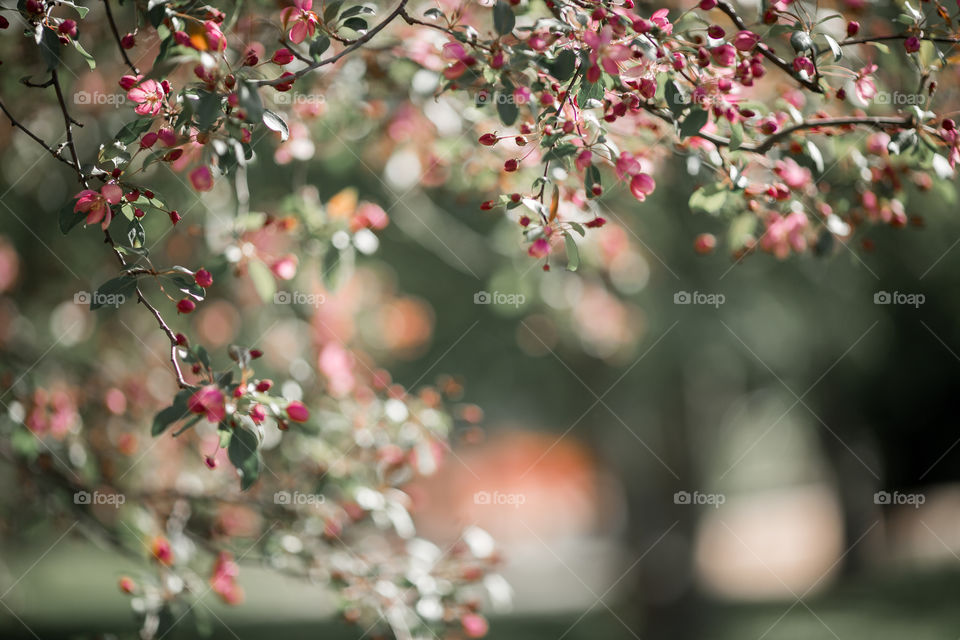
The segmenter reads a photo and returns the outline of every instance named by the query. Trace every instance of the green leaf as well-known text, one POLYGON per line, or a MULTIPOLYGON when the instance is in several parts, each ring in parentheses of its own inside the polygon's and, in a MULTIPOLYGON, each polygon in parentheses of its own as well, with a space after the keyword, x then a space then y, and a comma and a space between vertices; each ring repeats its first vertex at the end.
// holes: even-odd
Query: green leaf
POLYGON ((496 103, 498 115, 503 123, 508 126, 513 125, 519 114, 519 109, 512 99, 512 94, 506 94, 499 92, 496 95, 496 103))
POLYGON ((578 223, 573 221, 569 221, 568 223, 571 228, 575 231, 581 235, 581 237, 585 237, 586 232, 582 225, 578 223))
POLYGON ((578 103, 583 107, 588 100, 602 100, 604 95, 604 87, 602 82, 589 82, 585 73, 580 81, 580 90, 578 94, 578 103))
POLYGON ((697 213, 705 213, 713 215, 719 214, 726 205, 729 194, 729 192, 723 184, 718 182, 700 188, 693 192, 689 199, 688 204, 691 211, 697 213))
POLYGON ((61 62, 60 55, 60 50, 61 44, 58 36, 53 29, 43 28, 43 31, 40 42, 41 53, 46 63, 48 70, 54 70, 58 68, 61 62))
POLYGON ((668 80, 664 87, 664 98, 668 108, 673 114, 675 118, 679 117, 688 105, 687 104, 686 98, 674 80, 668 80))
POLYGON ((563 143, 551 148, 545 155, 544 153, 543 161, 550 161, 557 160, 575 154, 578 148, 570 143, 563 143))
POLYGON ((359 17, 351 17, 343 22, 342 27, 349 29, 359 32, 367 29, 368 25, 366 19, 359 17))
POLYGON ((272 273, 268 267, 261 262, 253 260, 248 263, 248 271, 255 288, 261 299, 265 303, 272 302, 276 291, 276 283, 272 273))
POLYGON ((59 228, 64 235, 68 234, 70 230, 85 220, 84 214, 74 211, 75 201, 71 200, 64 204, 59 213, 59 228))
POLYGON ((281 134, 281 141, 286 141, 289 136, 289 130, 287 125, 281 116, 267 109, 264 109, 262 119, 263 122, 268 128, 281 134))
POLYGON ((130 245, 134 248, 142 247, 145 241, 145 231, 139 219, 134 218, 128 226, 127 233, 127 238, 130 245))
POLYGON ((161 434, 172 424, 185 418, 190 415, 187 405, 187 401, 192 392, 189 390, 182 390, 175 397, 172 405, 158 412, 154 418, 151 430, 152 436, 157 436, 161 434))
POLYGON ((152 117, 141 117, 127 124, 116 134, 115 139, 122 144, 129 144, 136 140, 144 133, 149 130, 154 121, 152 117))
POLYGON ((497 32, 501 35, 505 35, 511 33, 515 26, 516 19, 510 4, 505 0, 497 0, 493 10, 494 26, 497 32))
POLYGON ((79 41, 73 38, 72 43, 78 53, 80 53, 87 63, 90 70, 96 69, 96 62, 92 55, 87 52, 79 42, 79 41))
POLYGON ((743 141, 743 126, 738 122, 731 124, 731 129, 729 149, 732 151, 741 148, 743 141))
POLYGON ((558 80, 562 82, 569 80, 573 75, 577 60, 576 54, 571 49, 564 49, 550 65, 551 74, 558 80))
POLYGON ((366 14, 370 15, 375 14, 375 11, 370 7, 362 5, 357 5, 347 9, 340 15, 340 19, 344 20, 351 17, 366 14))
POLYGON ((579 268, 580 260, 579 251, 576 243, 571 234, 564 232, 565 247, 568 261, 567 268, 570 271, 575 271, 579 268))
POLYGON ((823 34, 826 41, 834 56, 834 61, 839 61, 843 58, 843 53, 842 49, 839 44, 834 38, 827 34, 823 34))
POLYGON ((197 284, 195 278, 191 275, 179 274, 167 274, 164 277, 170 280, 180 291, 193 297, 198 300, 203 300, 206 294, 205 290, 197 284))
POLYGON ((246 490, 256 482, 260 473, 261 461, 257 450, 258 444, 258 437, 249 430, 242 428, 235 428, 227 449, 230 462, 237 468, 241 476, 241 489, 246 490))
POLYGON ((601 176, 599 170, 596 166, 591 164, 587 169, 585 173, 585 188, 588 198, 593 198, 592 189, 593 185, 601 185, 601 176))
POLYGON ((95 310, 105 306, 118 306, 134 293, 137 286, 137 282, 136 278, 129 276, 120 276, 110 280, 103 284, 93 293, 90 304, 90 309, 95 310))
POLYGON ((205 131, 210 129, 218 119, 222 112, 221 97, 218 93, 199 90, 197 92, 198 97, 195 114, 195 121, 199 129, 205 131))
POLYGON ((311 41, 309 48, 309 55, 315 60, 319 60, 321 55, 329 48, 331 41, 329 37, 321 35, 311 41))
POLYGON ((708 121, 708 113, 701 108, 696 107, 686 116, 680 124, 679 131, 681 138, 685 138, 691 136, 696 135, 700 130, 708 121))
POLYGON ((335 0, 328 3, 324 9, 323 14, 323 21, 327 23, 332 23, 335 19, 339 11, 343 4, 343 0, 335 0))
POLYGON ((238 102, 247 115, 248 121, 252 122, 256 122, 261 120, 264 110, 261 98, 256 88, 248 82, 241 82, 238 91, 238 102))

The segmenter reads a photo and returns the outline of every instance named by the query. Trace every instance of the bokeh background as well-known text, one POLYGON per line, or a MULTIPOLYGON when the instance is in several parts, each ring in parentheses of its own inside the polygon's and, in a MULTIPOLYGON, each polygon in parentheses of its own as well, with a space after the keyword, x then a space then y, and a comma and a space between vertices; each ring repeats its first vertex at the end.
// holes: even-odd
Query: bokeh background
MULTIPOLYGON (((318 357, 297 340, 302 331, 330 332, 373 354, 400 384, 413 387, 449 373, 464 385, 464 399, 483 408, 482 427, 455 432, 453 452, 439 473, 411 488, 420 533, 442 543, 474 523, 492 533, 502 548, 513 601, 492 616, 491 638, 793 639, 797 637, 955 639, 960 619, 953 597, 960 587, 960 433, 958 426, 960 235, 952 189, 918 195, 911 213, 923 220, 905 229, 870 228, 823 256, 733 258, 721 248, 705 257, 692 250, 697 233, 727 234, 730 222, 691 214, 685 205, 695 183, 681 160, 665 162, 655 195, 643 204, 612 188, 602 202, 610 223, 583 248, 585 266, 577 273, 543 270, 527 256, 513 224, 476 208, 487 192, 481 180, 466 188, 449 160, 427 162, 408 106, 370 100, 364 113, 333 112, 313 125, 313 143, 298 134, 278 152, 274 140, 258 142, 258 153, 283 164, 261 163, 250 172, 251 210, 270 211, 292 193, 328 203, 336 196, 380 202, 391 218, 371 256, 360 252, 335 289, 323 284, 306 257, 297 277, 326 291, 325 304, 291 313, 289 306, 260 304, 248 276, 228 280, 231 298, 217 296, 187 322, 212 347, 257 339, 289 355, 266 361, 279 379, 318 357), (882 292, 910 295, 921 304, 883 304, 882 292)), ((95 233, 59 235, 56 212, 73 193, 68 176, 24 137, 0 125, 0 345, 6 377, 68 369, 110 378, 112 368, 134 368, 160 399, 171 381, 162 359, 162 339, 132 305, 111 315, 90 313, 72 297, 108 278, 112 267, 95 233)), ((48 638, 134 632, 135 623, 115 578, 133 565, 78 535, 52 546, 61 531, 4 490, 0 561, 0 636, 30 637, 18 619, 48 638)), ((338 621, 330 594, 263 570, 245 570, 241 578, 249 602, 235 609, 211 602, 213 637, 358 637, 361 632, 338 621)), ((217 245, 217 217, 232 215, 229 193, 218 187, 162 246, 167 255, 188 256, 201 244, 217 245)), ((111 104, 76 105, 85 122, 80 145, 120 126, 128 115, 111 104)), ((28 118, 52 139, 59 135, 50 106, 38 105, 28 118)), ((441 132, 458 112, 442 101, 426 116, 441 132)), ((170 199, 191 197, 176 174, 161 176, 170 199)), ((101 76, 90 74, 71 80, 77 88, 111 91, 101 76)), ((16 486, 18 469, 5 461, 0 468, 4 487, 16 486)), ((129 431, 142 444, 149 439, 149 415, 129 431)), ((416 88, 410 70, 392 70, 390 79, 416 88)), ((0 83, 4 99, 21 95, 13 77, 0 83)), ((331 94, 348 101, 355 86, 346 81, 331 94)), ((166 220, 147 220, 148 230, 166 231, 166 220)))

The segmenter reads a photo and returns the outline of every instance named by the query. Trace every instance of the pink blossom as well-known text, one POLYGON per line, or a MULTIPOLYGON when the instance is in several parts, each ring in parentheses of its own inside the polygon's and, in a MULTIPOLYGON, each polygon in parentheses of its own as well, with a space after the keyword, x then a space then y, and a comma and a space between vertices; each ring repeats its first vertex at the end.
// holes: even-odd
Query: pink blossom
POLYGON ((301 402, 297 401, 291 401, 286 408, 286 412, 289 419, 294 422, 302 423, 306 422, 309 418, 310 413, 308 408, 301 402))
POLYGON ((271 264, 270 268, 276 277, 282 280, 290 280, 296 275, 298 264, 296 256, 288 255, 278 259, 271 264))
POLYGON ((104 185, 99 192, 89 189, 81 191, 76 197, 77 201, 74 208, 74 212, 86 213, 86 224, 94 224, 102 221, 102 228, 107 230, 112 219, 112 210, 109 205, 117 204, 122 200, 123 192, 120 186, 112 182, 104 185))
POLYGON ((576 157, 575 163, 577 170, 581 172, 585 171, 592 163, 592 152, 588 150, 584 150, 576 157))
POLYGON ((203 192, 210 191, 213 187, 213 177, 210 170, 207 166, 203 165, 196 168, 189 173, 188 177, 193 188, 197 191, 203 192))
POLYGON ((751 51, 759 42, 760 36, 752 31, 742 30, 735 35, 733 39, 733 46, 740 51, 745 52, 751 51))
POLYGON ((618 158, 615 167, 616 172, 619 178, 623 180, 629 176, 633 176, 641 171, 641 166, 638 160, 629 152, 622 152, 618 158))
POLYGON ((855 91, 861 102, 866 103, 870 102, 875 96, 877 91, 875 83, 871 75, 877 70, 877 65, 871 64, 864 67, 858 72, 855 84, 855 91))
POLYGON ((149 115, 154 116, 159 113, 165 96, 162 86, 154 80, 150 79, 144 81, 139 85, 129 90, 127 98, 138 105, 135 109, 135 112, 140 115, 149 115))
POLYGON ((793 68, 795 72, 799 73, 803 72, 810 76, 812 76, 815 72, 814 66, 812 60, 805 56, 799 56, 793 59, 793 68))
POLYGON ((644 201, 648 195, 654 191, 655 187, 655 181, 651 176, 645 173, 638 173, 631 178, 630 185, 630 190, 633 196, 639 201, 644 201))
POLYGON ((774 168, 774 173, 781 179, 793 190, 799 190, 810 184, 812 180, 812 175, 809 169, 801 166, 791 158, 784 159, 786 160, 777 161, 774 168))
POLYGON ((204 21, 204 32, 207 43, 210 49, 216 51, 222 51, 226 49, 227 45, 226 38, 220 29, 218 24, 211 20, 204 21))
POLYGON ((190 412, 196 414, 204 414, 207 420, 213 423, 218 423, 226 417, 225 397, 222 391, 215 385, 207 385, 194 392, 187 401, 187 405, 190 412))
POLYGON ((284 9, 282 13, 282 20, 285 28, 289 28, 288 37, 295 44, 299 44, 309 37, 313 36, 319 21, 317 14, 311 11, 313 0, 295 0, 295 6, 284 9))
POLYGON ((711 49, 711 54, 714 62, 719 66, 724 67, 732 66, 736 61, 736 49, 731 45, 725 44, 711 49))
MULTIPOLYGON (((611 26, 607 25, 599 32, 585 31, 583 38, 584 42, 591 48, 590 59, 594 66, 598 63, 610 74, 615 75, 620 74, 619 62, 630 59, 632 55, 630 48, 622 44, 612 43, 613 32, 611 26)), ((598 77, 598 71, 588 70, 598 77)))
POLYGON ((229 552, 221 552, 215 562, 210 580, 211 589, 220 596, 223 601, 230 605, 238 604, 243 601, 244 593, 241 587, 237 584, 236 579, 239 574, 239 567, 229 552))
POLYGON ((669 35, 672 34, 673 26, 667 18, 669 11, 667 8, 656 10, 651 17, 651 21, 660 28, 661 32, 665 35, 669 35))
POLYGON ((542 237, 535 240, 528 249, 528 254, 533 257, 539 259, 547 257, 550 252, 550 246, 548 240, 542 237))

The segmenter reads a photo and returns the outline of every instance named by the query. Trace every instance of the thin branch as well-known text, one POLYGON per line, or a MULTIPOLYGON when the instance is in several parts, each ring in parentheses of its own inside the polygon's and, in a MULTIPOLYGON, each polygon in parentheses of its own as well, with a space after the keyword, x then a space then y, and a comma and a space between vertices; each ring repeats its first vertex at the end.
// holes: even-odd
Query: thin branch
MULTIPOLYGON (((811 80, 798 77, 794 71, 792 65, 776 54, 767 44, 761 42, 756 46, 760 53, 774 64, 779 67, 792 78, 811 91, 822 94, 824 90, 818 83, 811 80)), ((732 6, 727 0, 720 0, 717 5, 717 8, 727 15, 740 30, 747 30, 747 25, 732 6)))
MULTIPOLYGON (((841 46, 845 46, 875 42, 895 40, 904 40, 911 36, 911 34, 898 34, 894 35, 872 36, 853 39, 848 39, 838 43, 841 46)), ((947 44, 956 44, 960 43, 960 38, 925 36, 917 36, 919 40, 924 40, 936 43, 947 44)))
POLYGON ((21 130, 41 146, 56 159, 74 169, 75 166, 73 162, 65 158, 61 154, 61 149, 56 149, 49 145, 43 140, 20 122, 16 120, 0 99, 0 108, 9 120, 12 126, 21 130))
POLYGON ((70 151, 73 160, 73 164, 79 179, 84 188, 89 188, 89 184, 87 178, 84 174, 81 167, 73 136, 73 126, 74 122, 69 113, 64 97, 57 70, 53 69, 51 77, 63 117, 67 140, 67 147, 70 151))
POLYGON ((291 82, 322 66, 334 63, 362 46, 369 41, 395 19, 401 15, 408 0, 401 0, 398 6, 382 21, 359 38, 351 45, 345 48, 337 54, 322 60, 315 61, 294 73, 292 77, 283 78, 283 76, 270 80, 259 80, 253 83, 257 86, 274 86, 291 82))
POLYGON ((130 68, 134 75, 139 75, 139 71, 135 65, 131 62, 126 50, 122 45, 122 41, 114 17, 110 3, 110 0, 104 0, 104 4, 109 24, 113 35, 125 64, 130 68))

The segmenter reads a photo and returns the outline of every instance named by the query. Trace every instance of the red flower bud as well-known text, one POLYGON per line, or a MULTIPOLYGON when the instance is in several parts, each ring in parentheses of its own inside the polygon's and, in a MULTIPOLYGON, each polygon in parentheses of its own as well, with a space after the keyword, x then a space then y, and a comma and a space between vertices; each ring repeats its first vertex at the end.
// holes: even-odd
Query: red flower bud
POLYGON ((280 48, 272 55, 272 62, 280 66, 288 64, 294 60, 294 55, 288 48, 280 48))
POLYGON ((290 420, 300 423, 306 422, 309 418, 309 410, 304 404, 298 401, 291 401, 286 408, 286 413, 290 420))
POLYGON ((187 298, 183 298, 176 305, 179 313, 188 314, 195 310, 196 304, 191 300, 187 298))
POLYGON ((485 201, 480 205, 480 209, 485 211, 493 209, 495 205, 495 202, 491 200, 487 200, 489 201, 485 201))
POLYGON ((257 359, 263 356, 263 352, 261 350, 257 349, 251 349, 249 353, 250 353, 250 357, 253 359, 257 359))
POLYGON ((487 133, 480 136, 479 141, 482 145, 489 146, 494 146, 498 142, 498 138, 492 133, 487 133))
POLYGON ((169 212, 169 216, 172 224, 176 225, 182 218, 182 217, 177 211, 173 210, 169 212))
POLYGON ((206 456, 204 460, 205 463, 207 467, 211 469, 215 469, 217 467, 217 463, 215 459, 211 456, 206 456))
POLYGON ((212 274, 208 271, 204 269, 199 269, 195 274, 195 280, 197 284, 201 287, 206 288, 210 287, 213 283, 212 274))
POLYGON ((177 345, 186 347, 188 344, 188 339, 181 333, 177 333, 175 337, 177 345))
POLYGON ((268 379, 264 379, 257 383, 255 388, 259 392, 265 392, 272 388, 273 384, 272 380, 268 379))
POLYGON ((134 76, 130 75, 123 75, 119 81, 119 86, 127 92, 138 84, 138 78, 134 76))
POLYGON ((508 159, 504 164, 505 171, 510 172, 514 172, 518 170, 519 166, 519 162, 515 159, 508 159))
POLYGON ((122 48, 127 49, 132 49, 136 43, 134 34, 128 33, 121 38, 121 43, 122 48))
POLYGON ((851 21, 847 23, 846 32, 848 37, 852 37, 856 35, 860 30, 860 26, 859 22, 855 21, 851 21))

